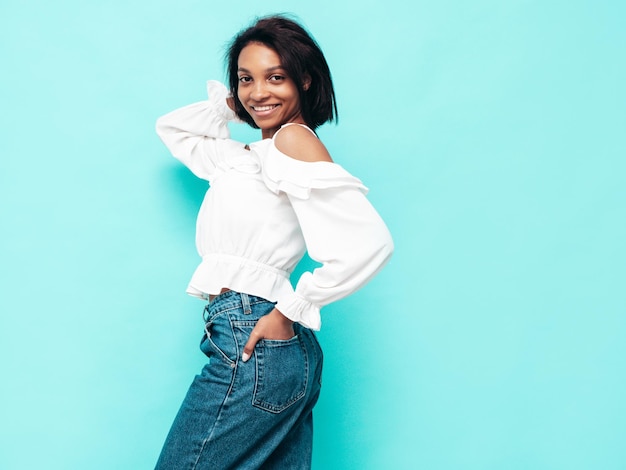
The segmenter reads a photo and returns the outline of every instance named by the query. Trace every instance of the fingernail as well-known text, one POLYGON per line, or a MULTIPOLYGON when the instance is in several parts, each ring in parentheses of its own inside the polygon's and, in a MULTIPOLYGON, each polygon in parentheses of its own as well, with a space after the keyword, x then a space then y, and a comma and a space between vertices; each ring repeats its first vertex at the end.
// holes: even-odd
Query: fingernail
POLYGON ((250 356, 248 353, 244 352, 242 355, 242 360, 243 362, 247 362, 249 360, 250 356))

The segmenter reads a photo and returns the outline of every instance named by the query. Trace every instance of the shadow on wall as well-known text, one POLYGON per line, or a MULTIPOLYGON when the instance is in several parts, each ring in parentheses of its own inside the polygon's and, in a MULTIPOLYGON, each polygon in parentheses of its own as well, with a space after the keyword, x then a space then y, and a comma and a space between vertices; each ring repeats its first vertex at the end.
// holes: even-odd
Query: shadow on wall
POLYGON ((174 210, 168 212, 172 220, 177 219, 181 222, 190 220, 194 227, 198 211, 208 187, 208 182, 197 177, 189 170, 184 166, 176 161, 174 161, 163 169, 161 183, 166 193, 167 201, 164 202, 174 210))

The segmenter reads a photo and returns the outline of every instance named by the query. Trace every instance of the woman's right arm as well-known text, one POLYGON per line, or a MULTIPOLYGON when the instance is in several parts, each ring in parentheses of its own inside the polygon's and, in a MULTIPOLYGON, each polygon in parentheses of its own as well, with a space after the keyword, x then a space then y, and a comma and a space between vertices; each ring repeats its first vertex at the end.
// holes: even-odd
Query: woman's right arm
POLYGON ((195 175, 203 179, 210 180, 222 170, 228 168, 227 159, 233 152, 239 153, 244 145, 229 139, 230 135, 226 122, 236 119, 234 112, 227 105, 228 91, 224 85, 216 81, 207 81, 207 88, 209 99, 186 106, 171 112, 159 118, 156 124, 156 132, 173 155, 189 168, 195 175))

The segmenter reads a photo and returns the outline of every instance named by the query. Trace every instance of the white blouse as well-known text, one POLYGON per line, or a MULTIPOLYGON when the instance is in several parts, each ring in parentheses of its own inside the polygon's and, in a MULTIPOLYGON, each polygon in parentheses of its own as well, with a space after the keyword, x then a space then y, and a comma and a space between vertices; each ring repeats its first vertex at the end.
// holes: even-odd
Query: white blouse
POLYGON ((158 119, 157 133, 173 155, 188 167, 196 176, 209 181, 210 185, 198 214, 196 244, 202 260, 192 277, 187 290, 189 294, 205 299, 225 288, 261 297, 276 303, 276 308, 286 317, 316 331, 321 327, 320 308, 357 290, 372 278, 388 260, 393 250, 393 243, 387 227, 365 196, 367 189, 362 183, 337 164, 329 162, 302 162, 279 152, 273 139, 265 139, 246 146, 230 139, 227 122, 236 118, 226 103, 227 89, 220 82, 208 81, 209 99, 180 108, 158 119), (288 277, 307 250, 311 258, 322 266, 301 275, 294 290, 288 277))

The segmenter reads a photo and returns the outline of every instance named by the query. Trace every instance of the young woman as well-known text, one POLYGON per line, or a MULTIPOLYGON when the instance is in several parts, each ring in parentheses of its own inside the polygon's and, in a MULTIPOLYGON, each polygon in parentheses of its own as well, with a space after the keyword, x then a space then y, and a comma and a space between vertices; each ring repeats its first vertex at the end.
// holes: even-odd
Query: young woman
POLYGON ((196 244, 202 260, 191 279, 187 293, 209 301, 204 310, 205 327, 200 349, 211 359, 192 384, 169 433, 157 465, 158 469, 306 469, 311 467, 312 414, 321 386, 322 352, 312 330, 320 329, 320 308, 357 290, 375 275, 392 254, 393 244, 386 226, 366 198, 364 185, 333 161, 314 130, 336 116, 335 96, 328 65, 318 45, 300 25, 285 17, 267 17, 235 36, 228 51, 229 90, 218 82, 208 81, 209 99, 181 108, 158 119, 157 132, 174 156, 183 162, 195 175, 211 183, 198 215, 196 244), (261 130, 261 140, 248 146, 229 139, 227 122, 237 118, 261 130), (306 251, 322 266, 302 275, 293 289, 289 276, 306 251))

